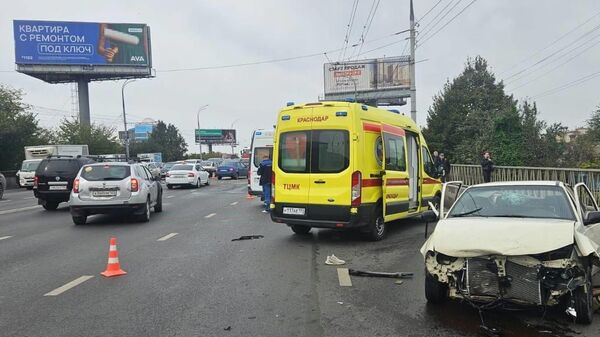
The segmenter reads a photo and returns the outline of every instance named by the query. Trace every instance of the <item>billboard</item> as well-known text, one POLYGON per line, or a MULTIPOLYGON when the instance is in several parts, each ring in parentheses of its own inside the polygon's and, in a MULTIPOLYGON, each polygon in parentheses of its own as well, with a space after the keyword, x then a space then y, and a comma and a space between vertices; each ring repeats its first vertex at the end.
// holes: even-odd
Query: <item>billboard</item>
POLYGON ((232 129, 195 129, 195 141, 197 145, 199 143, 204 144, 236 144, 236 130, 232 129))
POLYGON ((346 93, 367 92, 395 89, 410 89, 409 57, 397 57, 390 58, 374 59, 355 61, 332 63, 328 63, 324 65, 324 89, 325 95, 346 93))
POLYGON ((93 65, 136 66, 151 67, 149 29, 146 24, 122 23, 60 22, 56 21, 13 20, 13 25, 15 48, 15 64, 60 65, 93 65))

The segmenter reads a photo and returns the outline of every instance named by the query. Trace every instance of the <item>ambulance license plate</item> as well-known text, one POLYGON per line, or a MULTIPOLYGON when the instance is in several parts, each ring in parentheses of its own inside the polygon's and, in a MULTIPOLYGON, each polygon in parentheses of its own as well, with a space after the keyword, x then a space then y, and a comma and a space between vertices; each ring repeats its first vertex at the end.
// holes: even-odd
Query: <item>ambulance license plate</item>
POLYGON ((283 214, 292 215, 305 215, 305 208, 287 207, 283 207, 283 214))

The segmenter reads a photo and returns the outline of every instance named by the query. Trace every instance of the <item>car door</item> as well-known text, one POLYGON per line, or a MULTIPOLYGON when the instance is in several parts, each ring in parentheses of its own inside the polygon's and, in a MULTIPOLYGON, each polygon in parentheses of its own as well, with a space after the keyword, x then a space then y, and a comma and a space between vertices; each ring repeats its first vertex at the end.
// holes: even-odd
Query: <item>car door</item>
POLYGON ((401 128, 389 125, 383 124, 382 131, 384 167, 383 184, 383 194, 384 200, 383 204, 384 212, 384 219, 386 222, 404 217, 409 212, 409 174, 407 170, 405 131, 401 128))
POLYGON ((442 187, 440 206, 440 209, 438 210, 440 219, 444 218, 447 213, 453 205, 465 188, 462 182, 458 181, 454 181, 452 182, 444 183, 442 187))
POLYGON ((200 164, 196 164, 194 167, 195 171, 195 173, 200 184, 203 183, 204 179, 204 175, 203 174, 204 172, 200 164))
POLYGON ((152 202, 156 202, 157 201, 158 193, 158 189, 156 180, 154 179, 152 174, 148 168, 144 166, 141 166, 141 170, 144 175, 144 182, 146 185, 150 193, 151 200, 152 202))
MULTIPOLYGON (((588 212, 598 211, 598 205, 593 195, 588 188, 584 183, 580 183, 575 185, 573 189, 575 193, 576 205, 578 212, 581 216, 582 219, 585 219, 588 212)), ((584 235, 594 242, 596 246, 596 252, 600 255, 600 233, 600 223, 596 223, 594 224, 584 225, 584 235)))

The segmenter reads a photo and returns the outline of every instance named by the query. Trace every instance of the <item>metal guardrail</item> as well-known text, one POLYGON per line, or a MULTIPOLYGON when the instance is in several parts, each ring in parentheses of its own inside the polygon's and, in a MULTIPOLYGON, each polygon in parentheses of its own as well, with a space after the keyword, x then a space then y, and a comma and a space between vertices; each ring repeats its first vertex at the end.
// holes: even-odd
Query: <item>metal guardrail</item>
MULTIPOLYGON (((547 167, 529 167, 507 166, 495 166, 492 175, 492 181, 514 181, 537 180, 545 180, 560 181, 568 184, 572 186, 580 182, 584 182, 596 197, 600 196, 600 169, 559 168, 547 167)), ((483 177, 481 165, 474 165, 452 164, 451 175, 451 179, 463 181, 467 185, 471 185, 483 183, 483 177)))

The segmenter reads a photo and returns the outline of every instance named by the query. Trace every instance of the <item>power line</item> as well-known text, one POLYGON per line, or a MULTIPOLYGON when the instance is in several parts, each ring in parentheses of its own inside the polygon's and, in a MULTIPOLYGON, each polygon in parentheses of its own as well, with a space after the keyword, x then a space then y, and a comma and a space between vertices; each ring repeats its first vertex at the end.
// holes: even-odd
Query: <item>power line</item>
POLYGON ((460 11, 453 17, 441 27, 437 30, 431 35, 424 40, 426 41, 421 42, 419 46, 421 46, 426 43, 426 42, 432 38, 439 32, 452 22, 459 16, 468 8, 474 3, 478 0, 472 0, 471 2, 460 11))
MULTIPOLYGON (((161 70, 157 70, 157 72, 164 73, 174 72, 191 71, 208 70, 221 69, 241 67, 265 64, 282 62, 294 60, 319 56, 323 56, 325 54, 329 54, 337 52, 342 50, 344 48, 340 48, 336 49, 320 52, 290 57, 273 59, 260 61, 242 63, 225 65, 215 66, 200 67, 186 68, 177 68, 161 70)), ((409 31, 408 29, 401 31, 367 41, 363 44, 368 45, 381 40, 396 36, 409 31)), ((355 48, 359 46, 359 44, 351 45, 351 48, 355 48)), ((364 51, 361 55, 366 53, 364 51)))
POLYGON ((508 80, 523 73, 544 62, 550 59, 561 52, 566 48, 571 46, 579 41, 588 35, 599 29, 600 29, 600 24, 594 27, 590 30, 568 44, 561 49, 559 49, 548 55, 539 60, 530 66, 519 71, 509 76, 504 78, 504 80, 508 80))
POLYGON ((356 13, 358 6, 359 0, 354 0, 348 25, 347 26, 343 45, 341 55, 339 60, 343 60, 345 56, 346 51, 351 33, 356 13))
POLYGON ((560 36, 544 47, 531 54, 525 58, 520 61, 515 63, 509 67, 505 70, 496 74, 499 76, 506 73, 510 70, 515 68, 519 65, 525 63, 529 59, 539 54, 555 44, 560 41, 567 36, 580 28, 592 20, 599 15, 600 15, 600 11, 597 12, 582 23, 560 36))
POLYGON ((417 20, 416 24, 418 24, 430 13, 444 0, 439 0, 436 4, 429 9, 419 20, 417 20))
POLYGON ((366 36, 367 36, 378 8, 379 6, 380 0, 373 0, 373 2, 365 23, 365 25, 363 25, 363 29, 361 33, 360 42, 360 46, 355 57, 359 57, 358 56, 362 50, 365 40, 366 36))
POLYGON ((455 4, 454 0, 450 0, 450 2, 440 10, 436 16, 427 24, 422 27, 422 32, 423 33, 419 32, 419 36, 425 35, 435 27, 449 12, 451 12, 454 7, 455 6, 463 0, 458 0, 455 4), (453 4, 454 3, 454 6, 447 11, 446 10, 447 8, 453 4), (443 15, 439 20, 438 18, 438 17, 443 14, 443 15), (437 21, 435 20, 438 19, 437 21))
MULTIPOLYGON (((600 41, 597 41, 581 51, 568 59, 549 70, 538 76, 510 90, 514 90, 523 87, 547 75, 557 69, 566 64, 585 53, 585 52, 599 44, 600 44, 600 41)), ((600 35, 596 35, 591 39, 559 56, 556 60, 561 60, 568 55, 572 53, 581 47, 596 39, 600 35)), ((537 71, 542 69, 546 66, 553 63, 554 61, 549 62, 551 63, 546 63, 539 68, 530 73, 515 79, 506 83, 507 85, 513 83, 517 82, 527 77, 537 71)))
POLYGON ((559 91, 573 87, 579 85, 599 76, 600 76, 600 71, 593 73, 582 77, 570 82, 565 84, 545 91, 537 94, 531 97, 531 99, 540 98, 553 94, 559 91))

